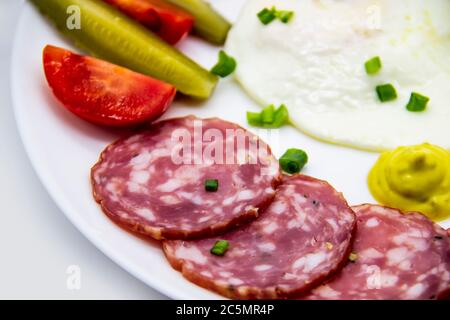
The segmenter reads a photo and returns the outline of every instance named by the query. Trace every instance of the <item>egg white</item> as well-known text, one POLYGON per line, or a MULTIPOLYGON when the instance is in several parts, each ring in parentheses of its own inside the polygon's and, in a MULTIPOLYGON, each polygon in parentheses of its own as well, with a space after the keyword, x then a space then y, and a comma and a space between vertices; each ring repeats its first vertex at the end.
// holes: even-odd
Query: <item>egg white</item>
POLYGON ((374 151, 388 150, 403 145, 410 145, 428 142, 450 149, 450 0, 249 0, 229 35, 226 46, 227 52, 235 57, 238 62, 236 77, 249 94, 263 106, 273 103, 287 105, 292 123, 301 130, 321 140, 374 151), (295 11, 295 16, 287 25, 275 20, 268 25, 263 25, 256 16, 259 11, 273 6, 279 9, 295 11), (426 112, 413 113, 405 110, 412 91, 428 96, 430 100, 426 112), (387 83, 394 84, 399 98, 393 102, 381 103, 376 95, 375 86, 387 83), (383 66, 379 74, 372 76, 366 74, 363 63, 374 56, 380 56, 383 66))

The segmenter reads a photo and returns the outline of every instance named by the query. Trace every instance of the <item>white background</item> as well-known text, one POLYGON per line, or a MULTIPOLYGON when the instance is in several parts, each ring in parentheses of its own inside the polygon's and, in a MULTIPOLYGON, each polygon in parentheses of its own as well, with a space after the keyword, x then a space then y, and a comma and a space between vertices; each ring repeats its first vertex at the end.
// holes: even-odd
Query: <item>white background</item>
POLYGON ((117 266, 86 240, 69 222, 49 197, 37 178, 23 149, 14 120, 10 98, 9 75, 10 52, 16 23, 18 18, 22 1, 16 0, 0 0, 0 162, 0 286, 0 299, 163 299, 164 297, 131 276, 117 266), (66 284, 68 276, 66 272, 70 265, 78 265, 81 270, 81 290, 69 290, 66 284))

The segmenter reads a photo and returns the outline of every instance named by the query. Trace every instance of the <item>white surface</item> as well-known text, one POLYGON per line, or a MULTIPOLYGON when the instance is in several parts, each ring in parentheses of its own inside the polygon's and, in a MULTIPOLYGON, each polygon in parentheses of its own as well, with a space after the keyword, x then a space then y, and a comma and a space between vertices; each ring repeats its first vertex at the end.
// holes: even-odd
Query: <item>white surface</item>
POLYGON ((163 299, 164 297, 127 273, 99 251, 71 224, 50 198, 35 174, 25 153, 17 131, 10 100, 10 87, 9 72, 11 43, 21 4, 19 0, 0 0, 0 132, 2 138, 0 157, 0 200, 2 204, 0 230, 0 299, 163 299), (68 290, 66 285, 67 277, 66 270, 71 265, 78 265, 81 270, 81 290, 68 290))
MULTIPOLYGON (((20 20, 13 62, 13 93, 18 124, 29 155, 40 178, 58 204, 73 223, 98 247, 118 263, 148 284, 175 298, 213 298, 217 296, 184 280, 180 274, 170 268, 156 243, 147 242, 133 236, 119 228, 106 218, 93 200, 88 178, 89 170, 106 144, 115 139, 117 134, 83 122, 62 108, 49 91, 42 72, 41 55, 43 46, 48 43, 71 48, 31 7, 27 6, 20 20)), ((365 183, 367 173, 378 155, 325 144, 312 139, 289 127, 285 127, 269 141, 278 157, 287 147, 301 147, 308 151, 311 161, 304 173, 329 180, 338 190, 342 190, 351 204, 372 201, 365 183)), ((208 102, 201 104, 178 100, 165 117, 194 113, 200 116, 217 116, 246 125, 245 111, 258 108, 230 78, 221 82, 214 96, 208 102)), ((213 48, 198 40, 190 39, 181 48, 208 68, 215 62, 218 48, 213 48)), ((46 220, 44 224, 48 245, 59 245, 59 237, 70 237, 46 220)), ((233 20, 243 0, 216 1, 223 13, 233 20)), ((18 233, 11 225, 22 232, 24 227, 33 226, 42 219, 40 211, 38 221, 33 214, 34 221, 27 216, 21 223, 11 223, 7 232, 18 233)), ((27 190, 15 191, 15 203, 20 194, 24 206, 33 199, 27 190)), ((92 273, 93 278, 104 276, 115 286, 119 282, 116 278, 95 269, 92 273)), ((24 189, 20 179, 14 176, 9 179, 8 188, 12 190, 15 183, 24 189)), ((25 264, 24 270, 42 260, 35 257, 25 264)), ((27 252, 40 256, 44 247, 27 252)), ((75 244, 68 244, 65 252, 74 252, 75 244)), ((61 214, 55 213, 50 219, 62 218, 61 214)), ((23 250, 16 250, 12 244, 10 250, 23 254, 23 250)), ((23 246, 30 246, 35 243, 29 240, 23 246)), ((10 244, 13 238, 5 238, 10 244)), ((41 283, 48 283, 48 278, 41 283)), ((33 175, 28 171, 27 176, 33 175)))

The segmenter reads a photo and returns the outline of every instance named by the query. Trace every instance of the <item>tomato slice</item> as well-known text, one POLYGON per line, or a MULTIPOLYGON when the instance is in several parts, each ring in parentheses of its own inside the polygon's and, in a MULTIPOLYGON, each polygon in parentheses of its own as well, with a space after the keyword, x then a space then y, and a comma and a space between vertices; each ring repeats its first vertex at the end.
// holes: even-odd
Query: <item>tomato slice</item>
POLYGON ((130 70, 95 58, 79 55, 64 49, 52 46, 46 46, 43 53, 43 61, 46 78, 55 95, 67 109, 82 118, 96 124, 119 127, 135 125, 145 122, 154 120, 165 112, 173 100, 176 92, 173 86, 130 70))
POLYGON ((187 36, 192 29, 194 24, 194 17, 183 10, 175 6, 160 0, 102 0, 116 7, 129 16, 147 27, 158 35, 164 40, 170 44, 174 45, 187 36))

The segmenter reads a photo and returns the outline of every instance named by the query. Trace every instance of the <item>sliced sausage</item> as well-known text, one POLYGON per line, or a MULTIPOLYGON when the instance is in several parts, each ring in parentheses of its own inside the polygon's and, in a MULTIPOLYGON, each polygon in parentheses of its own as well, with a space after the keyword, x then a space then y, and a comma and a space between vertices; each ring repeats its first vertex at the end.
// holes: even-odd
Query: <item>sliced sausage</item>
POLYGON ((343 299, 347 300, 372 299, 403 299, 407 300, 416 299, 436 299, 448 297, 450 286, 450 238, 448 232, 419 213, 412 213, 402 214, 399 210, 373 205, 363 205, 353 208, 357 216, 357 231, 353 250, 352 259, 336 277, 327 284, 313 290, 312 294, 305 297, 307 299, 343 299))
POLYGON ((278 161, 273 157, 268 146, 254 135, 235 124, 218 119, 200 119, 193 116, 167 120, 155 124, 149 129, 113 143, 104 150, 97 164, 92 168, 91 177, 95 199, 109 217, 124 227, 157 239, 189 239, 216 235, 257 217, 260 210, 269 205, 273 198, 280 177, 278 161), (205 188, 205 180, 218 180, 218 189, 214 192, 205 188))
POLYGON ((272 299, 285 297, 306 291, 320 283, 339 269, 347 260, 351 246, 352 236, 356 222, 354 214, 340 193, 336 191, 326 182, 302 175, 283 178, 283 184, 278 188, 275 200, 261 216, 250 224, 217 237, 193 241, 166 241, 163 245, 166 256, 173 267, 182 272, 185 277, 200 286, 217 292, 229 298, 250 299, 272 299), (222 256, 213 255, 210 250, 218 240, 228 240, 229 250, 222 256))

